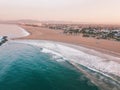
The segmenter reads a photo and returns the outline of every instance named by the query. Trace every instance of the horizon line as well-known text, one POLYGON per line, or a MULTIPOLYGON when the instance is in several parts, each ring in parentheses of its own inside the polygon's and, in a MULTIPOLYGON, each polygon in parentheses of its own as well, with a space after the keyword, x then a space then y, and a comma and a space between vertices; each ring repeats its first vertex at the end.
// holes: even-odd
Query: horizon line
POLYGON ((4 22, 17 21, 33 21, 42 23, 43 22, 50 22, 54 23, 52 22, 56 23, 54 22, 58 23, 63 22, 60 24, 64 23, 68 24, 66 23, 70 24, 68 23, 73 24, 91 24, 104 25, 120 25, 120 23, 104 23, 100 22, 102 23, 96 22, 84 22, 80 21, 82 22, 78 21, 72 21, 68 20, 70 21, 66 20, 65 21, 63 20, 44 20, 30 19, 5 19, 7 20, 0 19, 0 22, 4 22))

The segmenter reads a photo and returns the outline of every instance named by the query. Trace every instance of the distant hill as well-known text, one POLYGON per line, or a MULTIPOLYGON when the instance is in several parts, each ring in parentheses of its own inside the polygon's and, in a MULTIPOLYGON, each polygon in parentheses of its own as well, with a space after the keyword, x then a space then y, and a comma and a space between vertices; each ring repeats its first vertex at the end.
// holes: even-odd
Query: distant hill
POLYGON ((25 23, 33 24, 38 23, 42 23, 55 24, 78 24, 76 22, 68 21, 42 21, 36 20, 26 19, 23 19, 19 20, 10 20, 6 21, 0 20, 0 23, 5 23, 12 24, 25 23))
POLYGON ((12 24, 25 23, 40 23, 40 21, 34 20, 24 19, 22 20, 10 20, 2 21, 1 19, 0 23, 5 23, 12 24))
POLYGON ((19 22, 24 23, 40 23, 40 21, 36 20, 25 19, 21 20, 17 20, 13 22, 16 22, 21 23, 19 22))
POLYGON ((56 24, 75 24, 77 22, 67 21, 40 21, 43 23, 56 24))

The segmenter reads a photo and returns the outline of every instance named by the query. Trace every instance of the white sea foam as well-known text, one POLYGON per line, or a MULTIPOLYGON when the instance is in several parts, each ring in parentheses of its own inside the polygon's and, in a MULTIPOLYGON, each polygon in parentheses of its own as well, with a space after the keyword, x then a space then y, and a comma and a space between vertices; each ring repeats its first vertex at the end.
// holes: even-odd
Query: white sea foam
POLYGON ((41 52, 49 54, 53 57, 52 58, 59 62, 62 62, 66 60, 63 55, 60 54, 52 50, 51 50, 44 48, 41 50, 41 52))
POLYGON ((116 62, 116 61, 120 60, 120 58, 118 57, 116 57, 105 54, 95 51, 91 49, 86 48, 79 46, 79 48, 78 49, 72 48, 74 46, 70 47, 67 47, 71 45, 69 45, 61 43, 49 41, 44 41, 40 40, 42 41, 37 40, 33 41, 35 40, 23 40, 19 41, 13 41, 15 42, 28 44, 36 46, 43 48, 46 48, 42 50, 44 51, 43 52, 47 53, 51 53, 57 55, 57 56, 66 58, 71 61, 75 63, 77 63, 85 66, 89 68, 93 69, 106 73, 110 73, 115 75, 120 76, 120 63, 116 62))

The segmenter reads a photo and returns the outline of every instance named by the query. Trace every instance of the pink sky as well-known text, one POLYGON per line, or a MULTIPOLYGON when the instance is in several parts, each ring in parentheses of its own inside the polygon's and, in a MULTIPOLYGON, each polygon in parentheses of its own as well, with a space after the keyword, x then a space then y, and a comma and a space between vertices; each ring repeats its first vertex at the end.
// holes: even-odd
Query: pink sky
POLYGON ((44 20, 52 20, 69 21, 85 22, 92 23, 105 23, 120 24, 120 0, 0 0, 0 19, 3 20, 27 19, 44 20))

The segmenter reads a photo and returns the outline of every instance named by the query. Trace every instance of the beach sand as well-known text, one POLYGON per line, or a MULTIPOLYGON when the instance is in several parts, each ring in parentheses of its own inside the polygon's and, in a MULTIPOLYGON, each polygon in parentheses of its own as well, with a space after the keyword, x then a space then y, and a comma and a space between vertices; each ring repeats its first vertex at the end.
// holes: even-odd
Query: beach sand
POLYGON ((26 37, 18 38, 19 39, 25 39, 40 40, 47 40, 60 42, 72 44, 80 46, 85 46, 83 47, 91 48, 98 51, 114 55, 119 56, 120 56, 120 42, 110 40, 106 40, 100 39, 100 40, 92 38, 86 38, 81 36, 83 35, 69 35, 63 34, 63 31, 61 30, 55 30, 44 28, 39 27, 35 27, 22 25, 19 27, 21 27, 28 31, 31 35, 30 35, 26 37))

